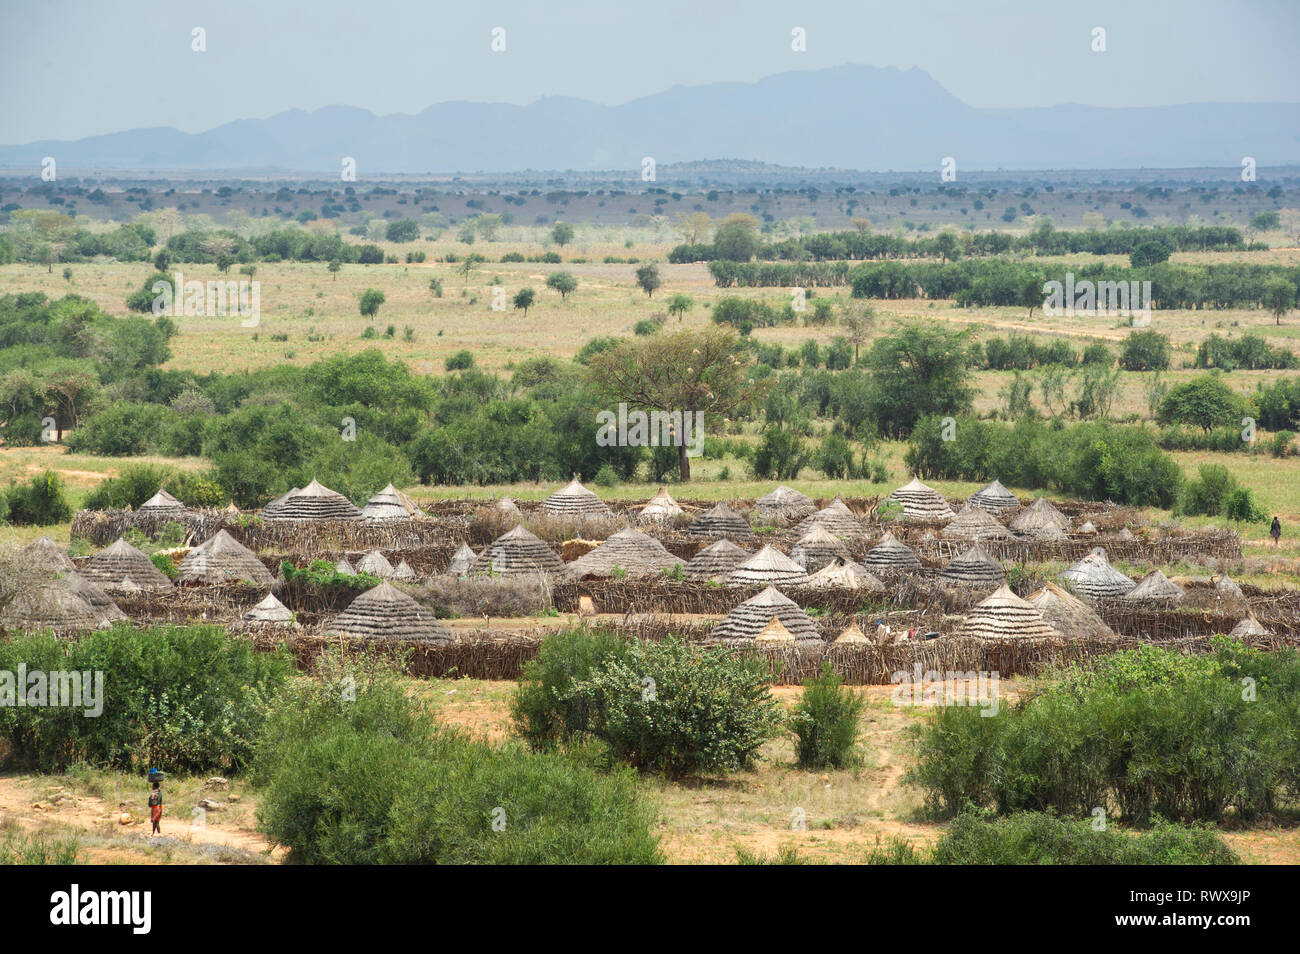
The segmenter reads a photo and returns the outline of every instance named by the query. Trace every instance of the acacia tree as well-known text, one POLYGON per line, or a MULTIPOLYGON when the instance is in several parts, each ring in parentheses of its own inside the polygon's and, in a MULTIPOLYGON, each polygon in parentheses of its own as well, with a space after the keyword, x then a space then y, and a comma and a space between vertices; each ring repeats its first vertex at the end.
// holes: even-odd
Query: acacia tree
POLYGON ((854 358, 855 364, 859 359, 861 345, 866 343, 875 324, 876 315, 873 307, 868 304, 850 301, 845 306, 840 319, 840 325, 845 329, 845 338, 854 348, 854 358))
POLYGON ((546 279, 546 286, 561 293, 562 300, 567 299, 567 295, 575 290, 578 285, 577 279, 569 272, 552 272, 546 279))
POLYGON ((1275 317, 1275 324, 1280 326, 1281 319, 1295 304, 1297 291, 1295 286, 1283 278, 1271 283, 1266 289, 1265 300, 1267 305, 1275 317))
POLYGON ((636 271, 636 282, 646 293, 648 297, 652 297, 654 291, 662 285, 662 280, 657 265, 650 263, 639 267, 636 271))
MULTIPOLYGON (((593 356, 588 365, 589 382, 598 393, 614 402, 625 402, 631 409, 672 413, 703 413, 711 415, 726 415, 755 395, 758 386, 746 378, 747 351, 735 329, 711 327, 699 330, 686 330, 634 340, 624 340, 614 347, 593 356)), ((687 434, 676 434, 680 477, 683 482, 691 480, 687 434)))
POLYGON ((513 305, 515 309, 522 310, 526 319, 528 310, 535 303, 536 297, 535 291, 531 288, 525 288, 517 292, 513 299, 513 305))

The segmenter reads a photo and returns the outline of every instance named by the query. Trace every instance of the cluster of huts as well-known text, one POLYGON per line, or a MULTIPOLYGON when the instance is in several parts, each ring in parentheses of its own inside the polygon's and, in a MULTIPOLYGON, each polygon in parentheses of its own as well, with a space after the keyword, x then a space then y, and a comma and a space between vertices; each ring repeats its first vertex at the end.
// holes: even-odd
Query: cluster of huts
MULTIPOLYGON (((521 509, 507 497, 495 502, 499 512, 518 518, 515 525, 477 552, 462 542, 443 572, 456 577, 544 576, 554 580, 677 578, 761 591, 733 608, 713 631, 713 639, 727 643, 794 643, 822 639, 812 619, 790 595, 820 589, 854 590, 866 597, 884 597, 893 583, 912 574, 931 573, 938 584, 987 595, 964 616, 955 634, 993 638, 1114 635, 1095 610, 1097 600, 1119 599, 1164 607, 1182 602, 1184 590, 1157 569, 1136 582, 1111 565, 1102 546, 1070 565, 1059 577, 1022 600, 1006 584, 1006 569, 986 548, 991 541, 1067 539, 1099 535, 1089 520, 1078 525, 1043 497, 1026 506, 996 480, 973 494, 958 511, 937 491, 915 479, 889 495, 879 507, 888 520, 938 527, 937 537, 961 548, 938 572, 926 571, 916 552, 887 529, 875 540, 867 525, 838 497, 820 510, 808 496, 783 485, 755 502, 749 516, 760 526, 773 523, 792 528, 789 553, 761 541, 746 516, 724 502, 690 517, 664 488, 636 512, 634 521, 568 562, 524 525, 521 509), (703 545, 689 560, 671 553, 653 533, 669 526, 703 545), (864 556, 855 561, 850 545, 864 556)), ((222 529, 184 554, 170 579, 140 550, 121 538, 78 566, 44 537, 27 547, 34 581, 0 609, 0 626, 73 630, 105 625, 125 618, 113 598, 171 590, 175 587, 244 581, 264 587, 276 580, 256 554, 222 529)), ((430 611, 393 583, 415 583, 419 577, 403 559, 395 565, 377 549, 351 562, 344 556, 334 567, 339 575, 369 575, 381 581, 358 596, 329 623, 329 631, 356 637, 451 640, 451 633, 430 611)), ((360 521, 379 525, 432 519, 413 501, 390 484, 358 508, 346 497, 314 481, 266 504, 259 517, 268 522, 360 521)), ((614 516, 609 506, 576 479, 540 503, 540 513, 574 520, 614 516)), ((293 613, 271 594, 245 612, 243 622, 252 626, 295 626, 293 613)), ((138 509, 152 515, 183 517, 187 508, 163 489, 138 509)), ((1249 615, 1233 632, 1240 636, 1264 631, 1249 615)), ((852 625, 837 640, 848 644, 869 639, 852 625)), ((1241 596, 1240 588, 1225 576, 1217 584, 1241 596)))

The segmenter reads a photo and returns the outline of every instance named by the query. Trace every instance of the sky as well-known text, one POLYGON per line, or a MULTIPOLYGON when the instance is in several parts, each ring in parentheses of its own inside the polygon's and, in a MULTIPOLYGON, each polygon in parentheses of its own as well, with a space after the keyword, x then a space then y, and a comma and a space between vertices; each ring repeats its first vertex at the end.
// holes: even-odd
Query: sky
POLYGON ((372 0, 220 0, 0 0, 0 144, 80 137, 160 125, 196 133, 235 119, 266 117, 288 109, 348 104, 382 114, 418 112, 434 102, 461 100, 529 103, 543 96, 572 96, 612 105, 682 84, 756 80, 776 73, 854 63, 924 69, 959 99, 976 107, 1027 107, 1072 103, 1116 107, 1202 102, 1300 102, 1300 0, 892 0, 714 0, 469 2, 372 0), (494 28, 505 30, 505 50, 491 50, 494 28), (192 50, 194 28, 205 33, 206 52, 192 50), (1092 50, 1097 27, 1105 29, 1105 52, 1092 50), (806 50, 792 50, 793 29, 806 35, 806 50))

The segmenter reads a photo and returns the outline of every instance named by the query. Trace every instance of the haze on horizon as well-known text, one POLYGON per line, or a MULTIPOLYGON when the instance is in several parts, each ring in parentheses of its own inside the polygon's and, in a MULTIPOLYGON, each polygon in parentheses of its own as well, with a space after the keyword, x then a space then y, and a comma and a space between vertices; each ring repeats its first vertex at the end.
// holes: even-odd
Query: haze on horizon
POLYGON ((1300 32, 1300 5, 1291 0, 1159 0, 1073 4, 1010 0, 986 9, 952 0, 914 0, 904 6, 836 0, 797 3, 754 0, 740 12, 733 4, 667 1, 653 9, 579 0, 555 9, 515 0, 472 6, 338 0, 268 4, 233 0, 222 4, 129 0, 108 7, 93 0, 54 0, 7 10, 0 47, 0 144, 74 138, 165 125, 193 134, 237 119, 266 117, 288 110, 347 104, 383 114, 419 112, 434 103, 458 100, 526 104, 545 96, 570 96, 613 105, 680 85, 752 81, 778 73, 850 64, 923 69, 961 101, 976 107, 1033 107, 1067 103, 1119 107, 1205 102, 1300 102, 1300 66, 1293 54, 1300 32), (1091 51, 1091 31, 1100 25, 1108 34, 1105 54, 1091 51), (506 52, 490 50, 492 28, 506 28, 506 52), (807 52, 791 51, 792 28, 806 30, 807 52), (191 50, 192 28, 205 29, 207 52, 191 50))

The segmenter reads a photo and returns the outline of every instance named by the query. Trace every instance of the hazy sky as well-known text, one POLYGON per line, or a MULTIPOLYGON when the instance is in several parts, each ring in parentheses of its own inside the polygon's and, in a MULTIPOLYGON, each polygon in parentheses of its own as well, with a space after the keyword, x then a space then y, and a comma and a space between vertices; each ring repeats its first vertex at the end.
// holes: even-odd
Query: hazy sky
POLYGON ((774 73, 852 63, 925 69, 958 98, 980 107, 1040 106, 1071 102, 1100 106, 1135 106, 1207 101, 1300 101, 1300 0, 891 0, 672 0, 401 2, 393 0, 223 0, 203 3, 171 0, 0 0, 0 143, 72 138, 145 126, 171 126, 194 133, 234 119, 265 117, 286 109, 345 104, 383 113, 414 113, 435 102, 458 99, 526 103, 545 95, 571 95, 612 105, 680 84, 754 80, 774 73), (492 28, 506 28, 506 52, 490 51, 492 28), (1106 29, 1107 52, 1091 51, 1093 27, 1106 29), (191 51, 192 28, 205 28, 207 52, 191 51), (806 30, 807 52, 790 50, 793 27, 806 30))

